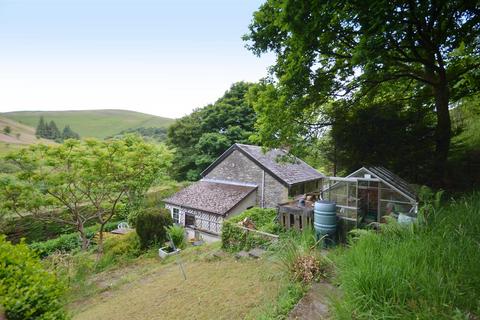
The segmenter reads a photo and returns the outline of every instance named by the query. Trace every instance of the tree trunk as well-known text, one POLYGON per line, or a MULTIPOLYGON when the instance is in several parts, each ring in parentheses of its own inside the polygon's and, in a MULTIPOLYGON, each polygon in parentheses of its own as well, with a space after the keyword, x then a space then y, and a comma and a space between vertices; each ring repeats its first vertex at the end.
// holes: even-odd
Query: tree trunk
POLYGON ((100 257, 103 253, 103 237, 105 222, 100 225, 99 235, 98 248, 98 253, 100 257))
POLYGON ((80 221, 78 221, 78 228, 77 228, 81 238, 82 246, 82 250, 84 250, 84 251, 88 249, 89 241, 86 234, 83 223, 80 221))
POLYGON ((434 86, 433 90, 435 99, 435 105, 437 118, 436 135, 435 163, 434 166, 435 182, 436 186, 444 186, 445 182, 448 156, 450 147, 451 135, 451 120, 449 110, 449 91, 447 82, 441 75, 439 84, 434 86))

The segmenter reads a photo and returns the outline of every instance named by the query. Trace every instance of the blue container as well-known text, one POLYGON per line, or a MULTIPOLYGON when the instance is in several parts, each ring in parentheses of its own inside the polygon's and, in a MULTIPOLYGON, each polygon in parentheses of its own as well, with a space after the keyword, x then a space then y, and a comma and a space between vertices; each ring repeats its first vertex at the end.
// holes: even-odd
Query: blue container
POLYGON ((336 209, 336 204, 333 202, 320 200, 320 201, 315 202, 314 211, 314 227, 316 234, 320 237, 326 235, 333 236, 331 235, 335 234, 337 224, 336 209))

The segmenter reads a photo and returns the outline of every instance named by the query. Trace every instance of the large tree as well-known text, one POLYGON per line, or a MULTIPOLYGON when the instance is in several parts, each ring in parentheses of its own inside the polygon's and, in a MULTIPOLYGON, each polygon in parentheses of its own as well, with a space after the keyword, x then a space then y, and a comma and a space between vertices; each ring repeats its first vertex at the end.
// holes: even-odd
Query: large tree
POLYGON ((144 194, 155 179, 167 175, 171 164, 172 154, 165 146, 145 143, 140 137, 131 135, 122 139, 102 141, 92 139, 84 141, 68 140, 59 145, 35 145, 8 156, 9 160, 15 162, 21 168, 14 176, 10 175, 0 176, 0 209, 8 213, 15 213, 21 216, 28 214, 36 218, 74 226, 81 236, 83 249, 89 245, 84 225, 91 220, 100 224, 100 239, 99 248, 102 252, 103 227, 118 211, 120 203, 132 194, 144 194))
POLYGON ((179 119, 169 127, 168 136, 168 143, 176 148, 175 163, 177 170, 177 179, 183 180, 185 179, 194 180, 198 179, 201 172, 233 143, 246 143, 254 130, 255 116, 254 110, 247 102, 245 97, 252 84, 239 82, 232 85, 230 89, 219 99, 213 104, 194 110, 191 114, 179 119))
MULTIPOLYGON (((395 83, 406 80, 430 90, 431 103, 436 115, 435 144, 435 161, 438 178, 442 179, 450 147, 451 133, 451 123, 449 108, 452 98, 457 98, 458 85, 465 75, 479 66, 480 10, 478 1, 455 0, 449 1, 420 0, 404 1, 388 1, 376 0, 367 2, 358 0, 267 0, 254 15, 249 34, 245 36, 251 50, 258 55, 272 50, 277 56, 276 63, 272 69, 278 80, 279 100, 274 107, 268 108, 268 117, 273 121, 282 116, 286 122, 298 123, 299 132, 304 125, 313 128, 331 124, 322 117, 322 107, 329 101, 343 99, 353 104, 386 83, 395 83)), ((413 90, 405 95, 416 95, 413 90)))

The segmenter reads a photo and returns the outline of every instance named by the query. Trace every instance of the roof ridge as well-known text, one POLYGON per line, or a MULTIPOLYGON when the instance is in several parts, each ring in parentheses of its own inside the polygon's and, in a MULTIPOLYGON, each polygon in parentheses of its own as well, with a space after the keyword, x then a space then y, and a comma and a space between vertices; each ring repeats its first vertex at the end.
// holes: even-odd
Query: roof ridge
POLYGON ((211 183, 223 184, 240 186, 253 187, 258 187, 258 185, 253 183, 249 183, 237 181, 222 180, 218 179, 213 179, 203 178, 198 181, 201 181, 211 183))

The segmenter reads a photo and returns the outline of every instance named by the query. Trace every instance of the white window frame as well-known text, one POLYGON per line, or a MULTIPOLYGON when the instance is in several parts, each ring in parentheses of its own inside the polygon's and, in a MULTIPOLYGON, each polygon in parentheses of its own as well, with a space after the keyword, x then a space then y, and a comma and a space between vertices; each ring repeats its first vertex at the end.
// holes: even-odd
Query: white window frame
POLYGON ((172 208, 172 217, 173 221, 175 224, 179 224, 180 222, 180 212, 179 208, 172 208))

